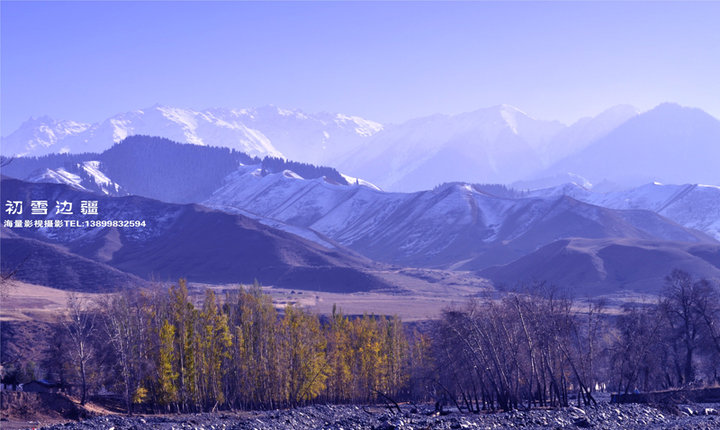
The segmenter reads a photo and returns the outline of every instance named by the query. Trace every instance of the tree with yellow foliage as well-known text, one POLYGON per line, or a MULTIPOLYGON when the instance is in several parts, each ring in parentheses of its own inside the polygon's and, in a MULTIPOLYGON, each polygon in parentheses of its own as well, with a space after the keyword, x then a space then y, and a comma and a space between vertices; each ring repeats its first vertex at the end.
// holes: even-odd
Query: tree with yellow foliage
POLYGON ((296 405, 316 398, 325 388, 325 381, 327 377, 327 364, 325 352, 327 342, 324 334, 316 317, 292 306, 287 305, 282 323, 286 362, 288 371, 287 392, 287 399, 290 405, 296 405))
POLYGON ((218 312, 218 307, 215 294, 212 290, 206 290, 205 299, 199 321, 199 349, 198 353, 201 371, 200 378, 203 396, 203 405, 207 406, 213 404, 213 409, 225 401, 222 383, 226 369, 223 365, 230 356, 229 349, 233 343, 228 326, 227 315, 218 312))
POLYGON ((159 333, 159 352, 157 369, 158 369, 157 383, 159 390, 157 401, 161 406, 167 407, 172 403, 177 402, 177 393, 176 382, 178 375, 173 368, 173 364, 175 360, 174 348, 175 328, 168 320, 165 319, 159 333))
POLYGON ((346 401, 352 397, 352 384, 353 376, 352 367, 353 353, 352 346, 350 342, 350 335, 351 323, 334 305, 330 325, 327 329, 327 356, 329 375, 327 382, 326 396, 328 400, 338 403, 346 401))

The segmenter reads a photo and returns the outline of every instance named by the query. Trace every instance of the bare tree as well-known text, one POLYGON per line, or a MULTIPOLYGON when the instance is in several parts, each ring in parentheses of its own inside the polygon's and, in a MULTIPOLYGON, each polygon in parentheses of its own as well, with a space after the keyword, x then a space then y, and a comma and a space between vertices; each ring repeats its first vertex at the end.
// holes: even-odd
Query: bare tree
POLYGON ((449 309, 444 312, 435 337, 435 353, 438 370, 437 386, 441 389, 441 395, 455 402, 458 408, 478 413, 481 409, 515 409, 523 405, 528 408, 535 406, 568 406, 572 394, 577 394, 577 404, 591 405, 595 403, 591 387, 598 377, 594 357, 601 348, 599 333, 602 329, 602 304, 591 304, 585 312, 575 308, 572 301, 560 295, 555 288, 537 283, 531 291, 510 293, 501 300, 488 299, 469 303, 465 309, 449 309))
POLYGON ((702 333, 705 323, 701 309, 701 305, 705 298, 712 294, 709 283, 701 281, 695 282, 689 273, 678 270, 674 270, 666 279, 667 284, 660 303, 660 309, 668 326, 668 341, 674 353, 677 374, 680 384, 692 383, 695 379, 695 366, 694 361, 696 353, 702 343, 702 333))
POLYGON ((30 257, 28 254, 24 259, 19 262, 16 266, 10 269, 4 270, 0 273, 0 301, 5 301, 8 297, 11 290, 14 286, 12 282, 11 282, 22 266, 30 257))
POLYGON ((129 290, 125 290, 120 293, 103 301, 104 310, 102 324, 110 346, 115 355, 115 360, 119 374, 120 383, 123 389, 123 395, 127 413, 131 415, 133 399, 140 387, 141 382, 146 372, 143 366, 144 347, 147 343, 146 317, 138 296, 129 290))
POLYGON ((85 404, 87 400, 87 392, 89 365, 94 356, 95 352, 92 341, 95 330, 95 317, 96 313, 89 309, 86 303, 78 297, 76 293, 72 292, 68 294, 67 307, 67 312, 65 316, 61 321, 66 331, 70 344, 68 350, 72 364, 76 369, 80 378, 81 386, 81 404, 85 404))

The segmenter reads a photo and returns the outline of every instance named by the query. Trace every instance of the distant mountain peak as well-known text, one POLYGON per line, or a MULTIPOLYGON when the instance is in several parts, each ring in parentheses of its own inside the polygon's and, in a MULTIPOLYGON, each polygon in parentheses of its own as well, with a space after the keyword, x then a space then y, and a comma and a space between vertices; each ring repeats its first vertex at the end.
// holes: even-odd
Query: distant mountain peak
POLYGON ((619 104, 606 109, 596 116, 595 118, 600 118, 605 116, 616 115, 621 115, 629 117, 634 116, 639 114, 640 112, 637 108, 629 104, 619 104))
POLYGON ((149 135, 166 137, 175 141, 205 146, 224 146, 256 156, 284 157, 317 164, 328 164, 342 154, 347 153, 383 129, 382 124, 357 116, 340 113, 307 114, 298 109, 289 109, 271 105, 245 109, 218 108, 198 110, 155 103, 149 107, 121 113, 95 124, 56 121, 48 117, 32 118, 24 123, 20 129, 3 139, 3 155, 40 156, 55 152, 102 152, 116 142, 133 135, 149 135))
POLYGON ((515 106, 508 104, 501 104, 493 107, 492 109, 495 109, 503 113, 510 114, 520 114, 524 116, 531 116, 527 114, 527 113, 520 109, 515 106))
POLYGON ((660 110, 680 110, 685 109, 687 108, 678 103, 674 102, 664 102, 662 103, 661 103, 651 110, 659 109, 660 110))
POLYGON ((676 117, 690 118, 691 117, 697 118, 712 119, 716 121, 720 121, 719 119, 714 117, 703 110, 698 108, 685 106, 674 102, 664 102, 649 110, 640 114, 640 116, 645 117, 653 118, 662 116, 666 116, 671 118, 676 117))
POLYGON ((509 183, 516 181, 567 176, 562 172, 575 172, 593 183, 611 182, 623 186, 630 186, 656 179, 666 182, 689 182, 718 183, 716 166, 707 166, 716 154, 720 121, 699 109, 684 107, 676 103, 663 103, 643 113, 626 104, 614 106, 593 117, 583 118, 568 126, 557 121, 539 120, 511 104, 501 104, 454 115, 432 115, 389 126, 348 113, 306 113, 301 110, 270 105, 244 109, 216 108, 201 110, 169 106, 157 103, 149 107, 119 114, 95 124, 53 120, 46 116, 30 119, 19 129, 2 140, 2 155, 40 156, 52 153, 102 152, 116 142, 133 135, 160 136, 182 143, 226 147, 260 157, 269 156, 319 165, 333 166, 353 176, 366 178, 385 189, 399 191, 429 189, 442 182, 459 181, 509 183))

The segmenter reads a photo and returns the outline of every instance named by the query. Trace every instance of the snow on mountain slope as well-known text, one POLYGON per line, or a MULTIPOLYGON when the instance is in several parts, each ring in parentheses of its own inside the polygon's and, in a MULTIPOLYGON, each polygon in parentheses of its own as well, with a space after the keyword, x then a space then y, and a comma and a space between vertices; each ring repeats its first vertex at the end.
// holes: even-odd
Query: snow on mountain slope
POLYGON ((637 115, 637 109, 626 105, 615 106, 591 118, 584 118, 569 126, 553 121, 536 120, 513 106, 502 105, 453 116, 438 115, 412 120, 400 125, 386 127, 357 152, 337 163, 342 170, 367 178, 385 189, 397 191, 416 191, 431 188, 441 183, 459 181, 474 183, 509 183, 529 177, 556 162, 585 148, 637 115))
POLYGON ((338 185, 327 182, 324 178, 306 180, 289 171, 262 175, 258 166, 243 166, 226 178, 226 184, 219 189, 204 203, 216 207, 235 207, 265 217, 281 220, 290 224, 306 227, 325 213, 326 208, 338 205, 352 195, 363 190, 376 190, 376 187, 338 185))
POLYGON ((228 177, 225 185, 216 191, 204 204, 218 208, 248 211, 258 216, 313 230, 374 259, 408 265, 475 269, 508 262, 547 243, 567 237, 605 238, 617 237, 695 242, 712 241, 709 237, 682 227, 649 211, 608 209, 581 202, 558 193, 545 196, 500 196, 483 187, 457 183, 447 184, 430 191, 411 193, 388 193, 365 187, 329 184, 321 179, 303 180, 281 173, 259 176, 256 171, 238 171, 228 177))
POLYGON ((242 121, 252 124, 256 128, 263 131, 277 149, 289 159, 323 165, 335 165, 336 160, 355 150, 360 147, 372 136, 383 130, 381 124, 358 117, 341 114, 321 113, 309 115, 297 110, 289 110, 277 108, 273 106, 266 107, 243 111, 242 121))
POLYGON ((50 183, 65 184, 79 190, 86 190, 86 188, 82 185, 83 179, 78 175, 69 172, 64 168, 61 167, 56 169, 43 169, 24 179, 30 182, 43 183, 50 183))
POLYGON ((363 179, 354 177, 347 175, 341 173, 342 177, 344 177, 348 184, 355 185, 359 185, 374 189, 375 190, 382 191, 379 187, 372 183, 363 179))
POLYGON ((148 135, 165 137, 178 142, 200 145, 225 146, 255 156, 287 157, 299 161, 324 164, 354 149, 369 137, 382 130, 382 125, 356 116, 323 113, 312 115, 305 114, 300 111, 283 109, 271 106, 254 109, 211 109, 200 111, 156 105, 149 108, 120 114, 93 125, 75 123, 68 121, 56 121, 46 117, 26 121, 17 131, 2 139, 4 155, 37 156, 55 152, 101 152, 130 135, 148 135))
MULTIPOLYGON (((235 125, 242 124, 260 132, 277 151, 289 159, 317 164, 328 164, 341 155, 351 151, 369 137, 382 130, 381 124, 355 116, 325 113, 307 114, 299 110, 292 110, 271 106, 252 109, 209 109, 201 113, 206 117, 215 119, 210 124, 231 124, 235 125)), ((217 145, 226 146, 224 136, 212 136, 217 145)), ((213 133, 208 125, 207 134, 213 133)), ((278 155, 269 153, 265 155, 278 155)))
POLYGON ((720 240, 720 188, 716 186, 704 185, 695 185, 686 193, 678 196, 673 200, 666 203, 658 213, 684 226, 705 232, 720 240))
POLYGON ((431 188, 441 183, 453 181, 486 182, 507 182, 518 179, 528 172, 537 170, 542 167, 537 151, 565 126, 557 122, 535 120, 512 106, 502 105, 454 116, 438 115, 412 120, 396 126, 389 126, 375 136, 366 144, 337 164, 340 169, 354 175, 366 178, 383 188, 399 191, 414 191, 431 188))
POLYGON ((78 135, 88 131, 92 125, 71 121, 60 121, 45 116, 37 118, 31 118, 22 124, 20 128, 2 139, 2 154, 6 156, 20 156, 39 155, 54 152, 69 152, 71 148, 62 143, 78 135))
POLYGON ((275 156, 312 164, 333 166, 355 177, 366 178, 386 190, 409 192, 433 188, 439 184, 457 181, 473 183, 518 183, 522 186, 541 183, 547 186, 560 184, 576 176, 596 184, 604 181, 628 187, 656 180, 667 183, 720 183, 720 174, 715 162, 720 156, 720 121, 702 111, 665 103, 640 115, 633 107, 622 105, 611 108, 592 118, 584 118, 569 126, 553 121, 536 120, 512 106, 502 105, 456 115, 436 115, 387 126, 355 116, 325 113, 312 114, 270 106, 252 109, 210 109, 199 111, 157 105, 150 108, 120 114, 94 125, 43 118, 29 120, 16 131, 2 139, 3 155, 41 155, 54 152, 101 152, 125 137, 139 134, 160 136, 184 143, 229 147, 256 156, 275 156))
POLYGON ((91 126, 76 127, 45 144, 36 136, 38 131, 56 122, 44 117, 42 125, 32 120, 25 122, 19 130, 3 139, 3 155, 21 154, 37 156, 55 152, 101 152, 130 135, 149 135, 166 137, 179 142, 202 145, 225 146, 254 155, 282 156, 260 131, 253 129, 240 122, 224 118, 219 118, 211 114, 184 109, 156 105, 149 108, 120 114, 91 126))
POLYGON ((127 195, 120 185, 114 182, 103 173, 99 161, 84 161, 70 166, 54 168, 46 168, 35 172, 25 179, 30 182, 43 183, 55 183, 68 185, 77 190, 95 192, 101 193, 106 195, 117 196, 127 195))
POLYGON ((530 195, 538 197, 545 197, 566 195, 591 204, 614 209, 641 209, 653 211, 683 226, 702 231, 720 241, 720 187, 708 185, 689 184, 685 185, 665 185, 658 183, 652 183, 627 190, 603 193, 593 191, 575 184, 569 184, 540 190, 532 191, 530 195))
MULTIPOLYGON (((208 202, 217 208, 237 210, 251 214, 277 228, 282 224, 297 234, 320 242, 332 240, 381 253, 385 232, 371 233, 379 224, 390 230, 398 226, 412 226, 410 234, 396 233, 397 249, 410 255, 434 255, 453 247, 452 240, 461 239, 465 233, 436 227, 438 221, 480 212, 487 230, 480 234, 476 229, 466 235, 481 241, 505 240, 495 227, 507 223, 509 215, 494 208, 501 204, 517 209, 521 198, 555 201, 564 195, 595 206, 626 210, 650 210, 688 228, 698 229, 718 239, 720 215, 718 189, 710 186, 671 186, 649 185, 628 191, 601 193, 572 184, 523 194, 497 186, 476 186, 457 184, 458 189, 442 199, 437 194, 452 189, 448 184, 426 192, 413 194, 383 193, 371 183, 339 173, 333 169, 274 159, 259 160, 225 149, 178 144, 165 139, 137 136, 125 140, 102 154, 58 155, 35 159, 20 159, 5 168, 5 173, 37 182, 58 182, 111 195, 136 194, 171 202, 208 202), (438 205, 431 204, 427 199, 444 201, 438 205), (472 197, 476 193, 487 198, 472 197)), ((656 231, 645 231, 652 236, 670 237, 660 228, 664 223, 647 218, 643 230, 654 224, 656 231)), ((639 221, 619 216, 620 222, 635 224, 639 221)), ((387 248, 387 258, 392 258, 392 248, 387 248)), ((469 222, 464 219, 456 222, 462 226, 469 222)), ((536 210, 539 205, 530 205, 527 210, 536 210)), ((515 218, 526 216, 518 213, 515 218)))
POLYGON ((717 231, 717 187, 697 187, 687 190, 680 186, 650 186, 622 194, 595 193, 574 184, 530 192, 521 192, 499 186, 452 183, 417 193, 387 193, 361 180, 338 181, 338 171, 288 162, 255 164, 252 158, 237 159, 225 150, 134 139, 115 146, 112 151, 138 152, 148 155, 141 160, 104 153, 99 155, 100 164, 87 154, 82 157, 53 156, 45 160, 54 163, 64 158, 76 160, 59 167, 36 160, 33 165, 51 168, 31 179, 38 182, 59 182, 112 194, 129 192, 171 201, 198 201, 221 210, 249 216, 266 225, 292 233, 327 247, 339 243, 374 259, 405 265, 474 269, 506 263, 553 241, 571 237, 600 238, 613 237, 691 242, 712 241, 709 237, 681 226, 697 228, 712 234, 717 231), (197 200, 173 195, 180 182, 184 189, 202 189, 197 200), (147 188, 133 181, 152 181, 156 186, 147 188), (157 164, 169 159, 176 160, 171 164, 157 164), (214 174, 217 179, 207 182, 207 178, 214 174), (156 145, 156 151, 142 152, 156 145), (124 188, 110 188, 115 182, 124 188), (190 153, 180 157, 177 151, 190 153))

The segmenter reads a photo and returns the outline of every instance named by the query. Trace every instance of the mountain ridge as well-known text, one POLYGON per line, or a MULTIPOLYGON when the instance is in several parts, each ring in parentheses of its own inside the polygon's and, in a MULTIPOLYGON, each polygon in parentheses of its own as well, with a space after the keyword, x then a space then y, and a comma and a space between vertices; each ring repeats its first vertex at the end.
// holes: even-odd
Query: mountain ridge
POLYGON ((674 103, 663 103, 655 108, 631 118, 604 136, 593 142, 577 153, 560 160, 543 172, 535 175, 539 177, 571 172, 583 176, 593 183, 608 180, 629 186, 656 181, 664 183, 687 183, 720 184, 720 174, 713 160, 720 159, 720 120, 697 108, 684 107, 674 103))
POLYGON ((546 180, 545 185, 556 185, 568 179, 568 174, 586 178, 593 184, 609 181, 625 186, 635 186, 655 180, 672 183, 720 183, 720 175, 709 160, 720 157, 720 121, 699 109, 665 103, 642 113, 627 105, 614 106, 593 117, 583 118, 567 126, 559 122, 535 119, 514 106, 499 105, 454 115, 437 114, 400 123, 385 125, 353 115, 325 113, 312 114, 272 106, 250 109, 215 108, 198 111, 159 105, 120 114, 95 124, 34 118, 3 139, 3 154, 41 155, 51 152, 100 152, 126 137, 139 134, 162 136, 181 143, 227 147, 258 157, 270 156, 319 165, 331 165, 354 177, 363 178, 385 189, 409 192, 429 189, 441 183, 456 181, 475 183, 510 183, 556 177, 561 179, 546 180))
POLYGON ((477 274, 492 280, 496 286, 525 284, 531 286, 533 282, 544 281, 565 289, 572 288, 575 295, 588 294, 613 294, 629 290, 641 293, 652 294, 660 290, 665 283, 668 267, 676 268, 709 280, 720 281, 720 244, 690 244, 674 242, 660 242, 649 240, 568 238, 551 243, 510 263, 481 270, 477 274))
MULTIPOLYGON (((269 227, 242 215, 226 213, 196 204, 172 204, 137 196, 110 197, 77 190, 63 184, 29 183, 4 177, 1 182, 3 196, 9 196, 14 200, 27 201, 41 197, 51 200, 76 202, 81 199, 97 200, 101 218, 76 214, 71 219, 81 221, 94 219, 145 221, 145 227, 80 227, 42 228, 32 227, 13 229, 13 234, 23 239, 8 237, 3 239, 3 254, 20 255, 22 243, 38 241, 50 244, 52 249, 63 249, 69 263, 95 261, 98 268, 108 266, 147 280, 175 280, 181 276, 193 282, 220 283, 251 283, 256 279, 268 285, 341 292, 364 291, 375 289, 392 289, 392 285, 372 274, 383 266, 337 245, 330 249, 296 235, 269 227)), ((49 215, 23 219, 42 220, 63 218, 50 210, 49 215)), ((4 221, 24 218, 3 214, 4 221)), ((50 261, 46 266, 55 267, 57 263, 50 261)))
MULTIPOLYGON (((626 192, 598 193, 573 184, 535 191, 520 191, 498 186, 450 183, 417 193, 382 192, 358 180, 350 183, 334 170, 309 166, 310 170, 299 175, 291 169, 303 166, 280 160, 274 170, 257 159, 220 148, 216 149, 166 142, 160 151, 152 151, 138 164, 125 157, 113 161, 122 174, 103 174, 126 192, 177 203, 200 202, 219 209, 251 216, 266 224, 323 243, 329 238, 380 260, 387 261, 391 256, 381 252, 383 241, 394 244, 398 254, 425 255, 423 248, 434 242, 428 232, 438 232, 441 243, 434 243, 431 254, 437 256, 457 237, 476 237, 478 243, 503 236, 513 222, 510 217, 523 218, 522 209, 549 212, 551 203, 566 196, 584 204, 565 200, 565 207, 582 218, 602 216, 622 231, 631 231, 629 225, 643 224, 647 228, 663 225, 672 232, 682 226, 700 230, 718 240, 720 233, 720 188, 698 186, 681 193, 682 187, 650 185, 626 192), (610 211, 599 212, 587 206, 626 211, 611 220, 610 211), (189 152, 182 158, 188 162, 166 162, 175 159, 174 151, 189 152), (152 187, 136 181, 140 178, 156 178, 152 187), (647 210, 641 221, 630 210, 647 210), (474 232, 460 233, 461 223, 474 232), (385 234, 394 230, 394 240, 385 234), (657 215, 670 219, 659 222, 657 215)), ((54 158, 45 158, 36 162, 20 159, 8 167, 22 173, 24 163, 31 163, 25 170, 40 166, 51 168, 54 158)), ((108 153, 133 153, 133 146, 128 144, 116 144, 117 150, 108 153)), ((406 260, 404 256, 392 264, 432 264, 425 260, 406 260)), ((138 137, 133 145, 146 147, 154 138, 138 137)), ((99 166, 104 164, 102 154, 85 154, 86 159, 100 159, 99 166)), ((66 160, 69 156, 57 156, 57 160, 66 160)), ((454 264, 449 260, 445 260, 442 264, 454 264)), ((108 170, 100 167, 99 174, 108 170)), ((496 240, 510 240, 514 236, 496 240)))
MULTIPOLYGON (((216 178, 206 184, 201 203, 215 209, 190 209, 187 221, 177 221, 180 214, 172 205, 145 213, 143 198, 129 196, 124 215, 162 217, 177 227, 174 232, 146 232, 139 245, 124 248, 116 230, 88 240, 50 236, 70 250, 146 277, 153 271, 147 264, 175 267, 170 273, 179 274, 178 261, 197 261, 197 255, 185 255, 183 243, 191 236, 209 250, 208 237, 222 243, 233 235, 209 231, 194 235, 203 225, 194 223, 199 212, 219 214, 203 217, 231 232, 235 227, 225 217, 239 216, 259 229, 281 230, 331 252, 347 253, 344 249, 352 249, 354 254, 394 266, 449 270, 472 271, 483 275, 493 266, 514 264, 552 243, 564 240, 588 240, 631 243, 628 258, 639 258, 647 252, 636 243, 654 241, 667 262, 694 260, 698 255, 671 250, 681 246, 709 244, 708 259, 715 261, 720 216, 713 218, 715 213, 720 214, 720 187, 652 184, 625 191, 600 193, 573 183, 542 190, 518 190, 499 185, 481 185, 458 182, 444 184, 425 191, 412 193, 385 192, 356 180, 342 183, 329 179, 324 168, 277 159, 264 167, 261 160, 226 149, 184 145, 168 141, 141 163, 120 163, 123 177, 171 179, 151 188, 138 188, 138 184, 125 182, 106 172, 98 154, 48 156, 40 159, 19 159, 8 165, 20 171, 25 163, 27 169, 52 166, 54 162, 79 163, 81 167, 95 159, 97 175, 87 179, 94 185, 100 176, 128 194, 150 191, 158 198, 176 196, 175 192, 189 188, 179 185, 174 175, 193 181, 207 179, 209 171, 217 173, 216 178), (152 167, 172 158, 175 150, 186 152, 190 164, 176 163, 169 173, 152 167), (307 168, 301 176, 292 168, 307 168)), ((352 279, 359 285, 365 284, 365 269, 358 271, 331 262, 307 268, 304 264, 264 274, 266 282, 310 282, 322 273, 325 278, 352 279)), ((202 273, 230 276, 224 268, 199 265, 198 274, 208 281, 218 281, 202 273)), ((157 138, 138 136, 135 143, 147 149, 143 141, 157 138)), ((592 252, 592 261, 603 261, 604 256, 592 252)), ((628 268, 622 268, 623 276, 632 276, 628 268)), ((634 288, 646 288, 640 284, 627 284, 634 288)), ((261 276, 260 271, 242 276, 261 276)))

